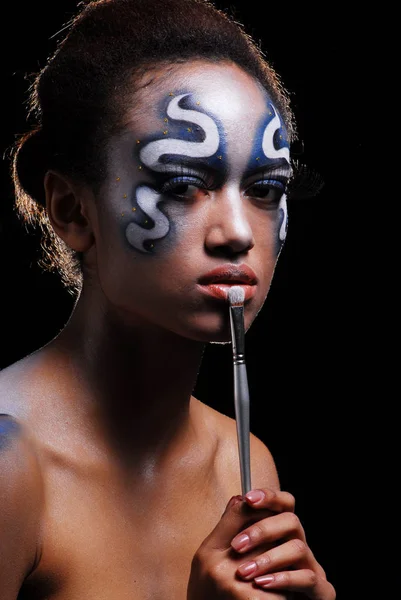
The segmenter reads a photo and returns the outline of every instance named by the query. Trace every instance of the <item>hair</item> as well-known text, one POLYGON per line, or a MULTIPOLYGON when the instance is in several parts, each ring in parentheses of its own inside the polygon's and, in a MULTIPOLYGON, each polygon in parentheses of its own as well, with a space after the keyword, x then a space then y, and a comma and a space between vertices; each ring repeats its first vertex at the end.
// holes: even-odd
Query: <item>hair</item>
POLYGON ((45 173, 51 169, 98 189, 106 176, 106 141, 122 127, 125 102, 135 89, 135 77, 162 64, 176 64, 193 59, 234 62, 258 80, 268 92, 278 108, 286 126, 290 140, 295 139, 295 126, 287 92, 274 69, 267 61, 259 46, 245 31, 243 26, 207 0, 92 0, 80 3, 78 13, 67 25, 68 32, 42 70, 36 75, 30 90, 28 116, 34 120, 31 130, 18 138, 12 150, 12 174, 15 192, 15 205, 18 216, 26 222, 41 229, 43 256, 40 262, 43 268, 58 271, 64 284, 72 294, 78 293, 82 285, 82 255, 69 248, 54 231, 47 215, 44 182, 45 173))

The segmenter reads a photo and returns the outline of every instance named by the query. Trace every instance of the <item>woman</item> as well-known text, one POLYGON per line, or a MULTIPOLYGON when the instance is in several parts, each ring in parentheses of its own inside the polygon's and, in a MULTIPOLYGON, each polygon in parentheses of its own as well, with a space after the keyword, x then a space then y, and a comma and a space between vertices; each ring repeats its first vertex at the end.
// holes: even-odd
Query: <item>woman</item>
POLYGON ((14 177, 19 213, 41 226, 46 236, 47 257, 78 298, 65 329, 47 345, 3 371, 0 376, 1 454, 0 586, 4 599, 182 599, 193 600, 289 598, 292 593, 304 598, 334 600, 335 592, 308 546, 290 494, 280 490, 276 468, 268 448, 253 435, 251 439, 252 493, 241 497, 235 422, 191 396, 205 343, 230 341, 227 295, 230 286, 241 285, 245 292, 245 325, 248 330, 266 298, 286 231, 286 194, 293 172, 288 148, 296 133, 287 97, 278 77, 240 26, 203 0, 103 0, 86 4, 71 24, 65 40, 37 78, 32 94, 32 108, 38 120, 34 129, 18 141, 14 156, 14 177))

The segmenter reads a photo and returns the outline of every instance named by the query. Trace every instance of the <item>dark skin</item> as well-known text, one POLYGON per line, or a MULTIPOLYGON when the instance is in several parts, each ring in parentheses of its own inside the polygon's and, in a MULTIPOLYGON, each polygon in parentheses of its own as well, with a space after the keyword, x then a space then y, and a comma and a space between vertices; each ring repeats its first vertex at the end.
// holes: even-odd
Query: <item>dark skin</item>
MULTIPOLYGON (((57 234, 72 248, 84 254, 84 287, 68 324, 52 342, 0 373, 0 409, 1 417, 0 472, 1 505, 0 534, 0 586, 4 591, 4 600, 109 600, 113 598, 135 600, 282 600, 294 591, 314 600, 334 600, 335 593, 308 546, 302 526, 294 513, 294 498, 281 490, 270 450, 255 436, 251 436, 252 488, 264 490, 259 504, 238 496, 241 489, 235 422, 191 396, 206 341, 229 341, 228 305, 201 298, 194 283, 201 273, 221 264, 245 262, 258 273, 258 291, 246 307, 245 322, 248 329, 266 297, 275 264, 275 212, 264 208, 243 181, 256 128, 266 109, 265 97, 256 81, 233 65, 215 65, 194 61, 150 85, 142 108, 129 125, 136 135, 153 134, 154 107, 174 88, 190 84, 206 107, 233 105, 217 116, 225 126, 227 147, 234 149, 225 166, 227 176, 218 189, 207 190, 191 185, 191 199, 179 197, 180 212, 185 199, 186 215, 172 211, 177 236, 175 251, 162 253, 151 262, 123 244, 119 235, 120 211, 115 209, 116 155, 120 180, 135 186, 137 168, 123 170, 126 138, 110 144, 110 174, 97 199, 91 190, 51 171, 45 178, 48 215, 57 234), (249 533, 250 545, 243 550, 234 547, 237 534, 249 533), (257 561, 256 570, 247 578, 238 568, 253 559, 257 561), (256 576, 275 575, 268 588, 256 576)), ((141 96, 133 103, 141 108, 141 96)))

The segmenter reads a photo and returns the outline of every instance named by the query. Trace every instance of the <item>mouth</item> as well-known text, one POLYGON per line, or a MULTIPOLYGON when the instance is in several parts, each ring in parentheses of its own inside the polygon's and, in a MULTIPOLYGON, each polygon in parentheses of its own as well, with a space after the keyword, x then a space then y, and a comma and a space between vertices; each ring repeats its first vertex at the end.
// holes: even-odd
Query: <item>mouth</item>
POLYGON ((241 286, 245 294, 245 301, 249 301, 256 293, 258 280, 256 275, 252 269, 246 265, 224 265, 213 270, 200 277, 198 281, 198 287, 202 293, 220 300, 228 301, 228 293, 231 286, 241 286))

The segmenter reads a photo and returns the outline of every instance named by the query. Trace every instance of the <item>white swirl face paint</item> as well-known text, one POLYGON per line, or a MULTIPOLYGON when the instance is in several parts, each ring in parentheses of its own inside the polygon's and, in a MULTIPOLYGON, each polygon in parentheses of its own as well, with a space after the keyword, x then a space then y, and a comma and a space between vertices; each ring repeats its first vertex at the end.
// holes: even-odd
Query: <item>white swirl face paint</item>
POLYGON ((161 195, 154 190, 146 186, 139 186, 136 191, 136 199, 138 204, 145 214, 149 216, 155 223, 154 227, 150 230, 139 225, 133 222, 129 223, 126 229, 126 238, 131 245, 141 251, 150 252, 144 248, 144 241, 151 241, 161 239, 168 234, 170 227, 168 219, 156 206, 161 199, 161 195))
POLYGON ((151 169, 157 171, 162 171, 169 170, 170 165, 160 162, 160 157, 167 154, 174 155, 182 155, 194 158, 208 158, 212 156, 217 152, 220 140, 217 125, 211 117, 201 112, 190 109, 185 109, 179 106, 179 102, 191 94, 181 94, 171 100, 167 108, 167 114, 171 119, 197 125, 202 128, 205 134, 205 139, 201 142, 196 142, 170 138, 153 141, 147 144, 140 152, 140 158, 141 162, 151 169))
POLYGON ((271 104, 271 108, 273 111, 275 116, 267 125, 263 135, 262 146, 263 151, 266 157, 270 159, 274 159, 283 158, 290 164, 290 158, 289 149, 287 145, 277 150, 274 145, 274 136, 277 130, 283 127, 280 118, 273 105, 271 104))
MULTIPOLYGON (((262 143, 262 149, 265 155, 269 159, 285 159, 289 165, 290 163, 290 155, 289 148, 287 145, 277 149, 274 144, 275 133, 283 127, 280 116, 272 104, 270 104, 270 108, 273 112, 274 116, 267 125, 263 134, 262 143)), ((288 224, 288 220, 287 199, 286 194, 283 194, 280 200, 278 208, 279 220, 278 228, 277 253, 279 253, 284 243, 287 234, 288 224)))
MULTIPOLYGON (((205 136, 203 141, 190 141, 174 138, 167 138, 151 141, 142 148, 139 155, 141 163, 153 171, 171 171, 177 169, 176 165, 170 165, 161 161, 161 157, 168 155, 179 155, 194 158, 208 158, 213 156, 218 150, 220 142, 218 127, 212 118, 206 114, 196 110, 183 108, 179 105, 180 101, 191 94, 181 94, 171 100, 167 108, 167 114, 170 119, 201 127, 205 136)), ((152 242, 164 238, 170 230, 170 224, 168 218, 157 206, 162 199, 162 195, 146 185, 141 185, 136 190, 136 201, 145 214, 154 221, 154 227, 150 229, 143 227, 139 224, 134 222, 129 223, 126 229, 126 237, 131 246, 148 254, 153 246, 152 242)))
POLYGON ((285 240, 287 232, 288 219, 286 194, 283 194, 280 200, 278 210, 279 208, 279 213, 282 219, 281 225, 279 229, 279 233, 278 233, 281 244, 283 244, 285 240))

